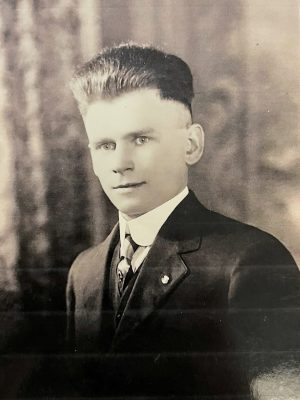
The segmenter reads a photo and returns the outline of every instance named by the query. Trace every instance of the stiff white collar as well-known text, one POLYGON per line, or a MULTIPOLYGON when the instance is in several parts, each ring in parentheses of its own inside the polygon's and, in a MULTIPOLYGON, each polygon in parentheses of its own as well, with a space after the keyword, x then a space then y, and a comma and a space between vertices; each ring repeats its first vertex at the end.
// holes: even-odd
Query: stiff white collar
POLYGON ((130 232, 133 240, 140 246, 145 246, 143 247, 151 246, 154 241, 157 234, 164 223, 172 212, 183 199, 187 196, 189 192, 186 186, 181 192, 171 199, 154 209, 138 217, 128 221, 125 219, 121 212, 119 212, 120 240, 122 245, 125 237, 125 233, 130 232))

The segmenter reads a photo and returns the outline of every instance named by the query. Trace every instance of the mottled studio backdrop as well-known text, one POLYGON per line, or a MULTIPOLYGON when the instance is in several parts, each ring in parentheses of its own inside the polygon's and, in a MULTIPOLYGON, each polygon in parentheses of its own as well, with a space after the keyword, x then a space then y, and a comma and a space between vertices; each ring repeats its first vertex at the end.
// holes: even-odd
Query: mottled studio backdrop
POLYGON ((83 126, 68 87, 68 81, 74 66, 86 60, 104 46, 129 40, 157 45, 184 58, 191 66, 195 79, 194 118, 203 125, 206 132, 206 151, 199 165, 191 171, 191 185, 205 205, 232 217, 254 224, 274 234, 284 242, 300 264, 300 203, 299 66, 299 4, 296 0, 17 0, 0 0, 0 245, 0 301, 1 319, 0 346, 2 351, 23 352, 44 348, 45 343, 56 349, 63 337, 64 295, 67 270, 78 252, 104 237, 117 217, 104 197, 92 172, 83 126))

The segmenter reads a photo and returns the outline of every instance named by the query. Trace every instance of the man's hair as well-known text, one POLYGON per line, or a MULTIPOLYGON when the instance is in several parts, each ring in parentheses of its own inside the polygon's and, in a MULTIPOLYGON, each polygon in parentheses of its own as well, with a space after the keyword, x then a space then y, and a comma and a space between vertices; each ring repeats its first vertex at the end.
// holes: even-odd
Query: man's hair
POLYGON ((94 101, 102 99, 110 99, 132 91, 145 88, 156 89, 160 90, 160 98, 165 99, 174 100, 182 103, 191 111, 191 103, 194 95, 193 88, 193 78, 189 66, 181 59, 175 55, 169 54, 150 46, 141 46, 133 44, 123 44, 109 48, 106 48, 90 60, 78 68, 73 75, 71 82, 71 89, 78 104, 81 114, 85 114, 88 105, 94 101))

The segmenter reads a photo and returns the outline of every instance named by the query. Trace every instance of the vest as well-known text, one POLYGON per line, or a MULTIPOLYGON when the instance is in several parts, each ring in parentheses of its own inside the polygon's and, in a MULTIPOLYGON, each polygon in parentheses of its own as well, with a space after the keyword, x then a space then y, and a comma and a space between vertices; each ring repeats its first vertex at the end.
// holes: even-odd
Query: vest
POLYGON ((103 303, 103 309, 102 324, 103 328, 101 338, 104 345, 100 347, 105 351, 109 351, 110 346, 116 329, 120 321, 139 272, 142 266, 139 267, 120 296, 118 287, 117 266, 120 259, 120 241, 115 248, 110 263, 110 269, 106 279, 103 303))

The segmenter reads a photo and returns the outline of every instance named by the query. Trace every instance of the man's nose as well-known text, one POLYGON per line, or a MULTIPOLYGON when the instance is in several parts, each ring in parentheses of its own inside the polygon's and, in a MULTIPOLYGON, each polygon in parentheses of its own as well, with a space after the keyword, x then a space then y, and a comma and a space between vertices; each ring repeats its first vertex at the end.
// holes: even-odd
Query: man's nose
POLYGON ((114 157, 113 172, 116 173, 123 174, 125 171, 134 169, 134 164, 132 159, 132 155, 129 149, 124 146, 118 146, 115 151, 114 153, 114 157))

